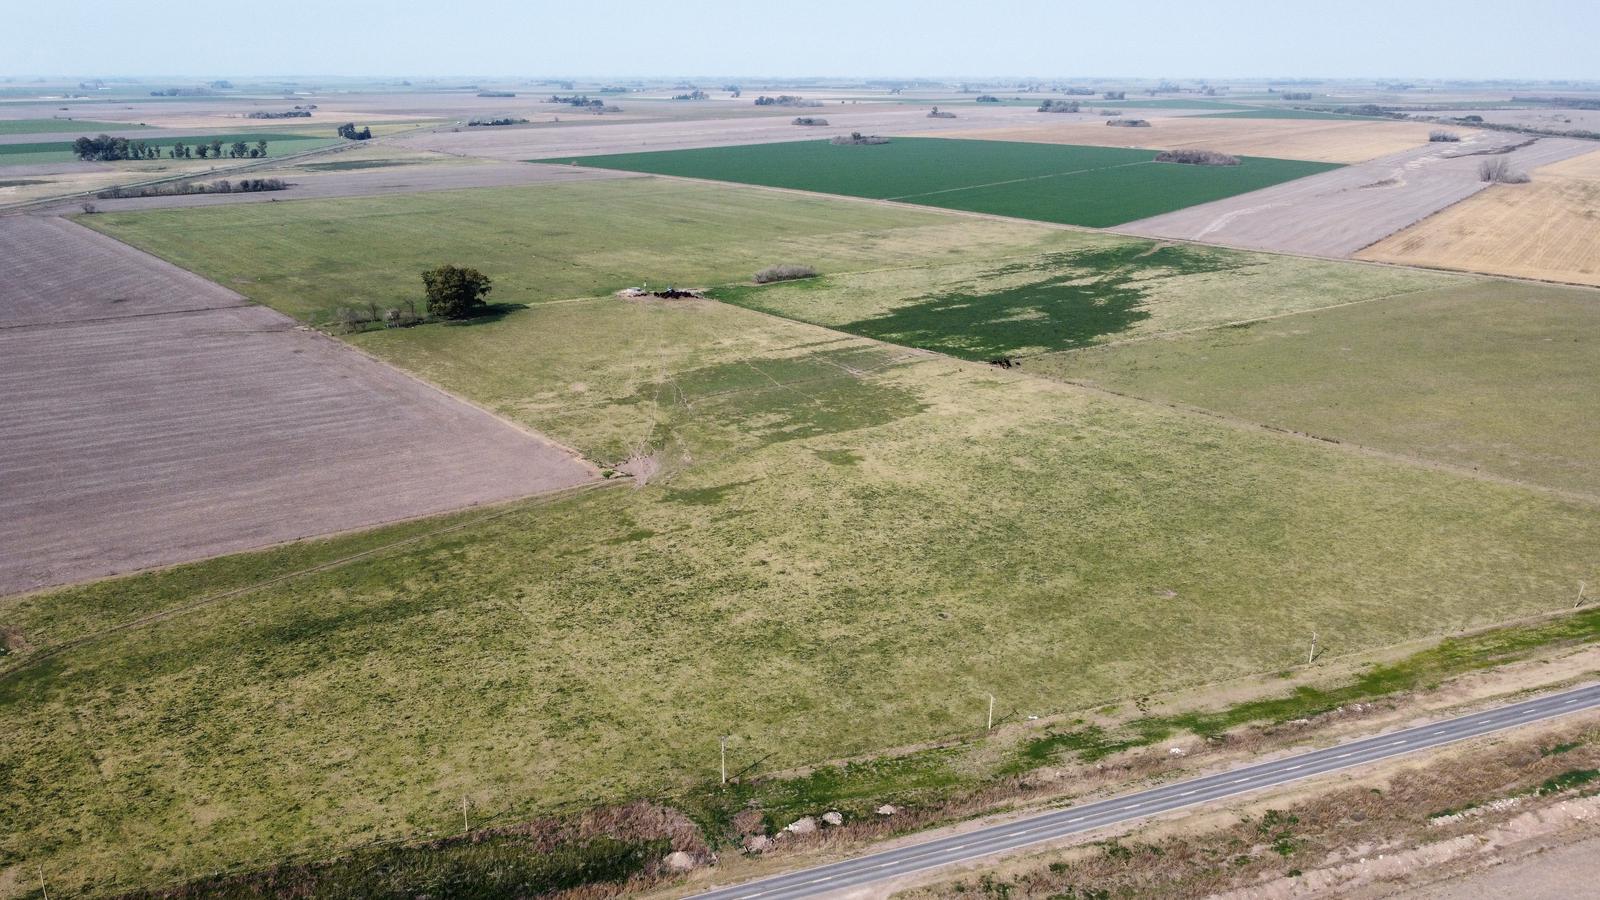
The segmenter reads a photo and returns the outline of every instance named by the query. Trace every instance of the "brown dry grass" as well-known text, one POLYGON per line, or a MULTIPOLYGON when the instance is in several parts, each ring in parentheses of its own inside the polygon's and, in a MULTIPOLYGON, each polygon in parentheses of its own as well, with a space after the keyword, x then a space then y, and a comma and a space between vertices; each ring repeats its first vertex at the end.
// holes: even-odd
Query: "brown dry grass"
MULTIPOLYGON (((1106 129, 1101 121, 1076 121, 974 131, 961 137, 997 140, 1107 146, 1130 146, 1154 149, 1188 147, 1218 150, 1229 154, 1354 164, 1428 143, 1429 125, 1419 123, 1280 119, 1240 119, 1189 117, 1151 118, 1152 128, 1135 130, 1106 129)), ((925 136, 950 136, 947 132, 925 136)))
POLYGON ((1358 253, 1358 258, 1380 261, 1594 285, 1600 284, 1600 150, 1599 150, 1535 170, 1531 184, 1494 186, 1358 253))

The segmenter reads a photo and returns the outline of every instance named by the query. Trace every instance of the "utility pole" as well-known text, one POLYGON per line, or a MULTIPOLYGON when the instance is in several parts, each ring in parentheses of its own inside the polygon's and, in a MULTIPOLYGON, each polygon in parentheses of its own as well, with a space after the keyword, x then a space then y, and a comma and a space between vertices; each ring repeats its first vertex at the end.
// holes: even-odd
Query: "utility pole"
POLYGON ((991 732, 993 728, 993 717, 995 698, 992 692, 989 696, 988 714, 986 730, 991 732))
POLYGON ((1314 663, 1316 653, 1317 633, 1315 629, 1314 629, 1311 636, 1310 649, 1308 655, 1308 666, 1314 663))
POLYGON ((726 762, 726 756, 727 736, 724 735, 719 738, 720 748, 720 777, 721 783, 725 785, 727 783, 726 762))

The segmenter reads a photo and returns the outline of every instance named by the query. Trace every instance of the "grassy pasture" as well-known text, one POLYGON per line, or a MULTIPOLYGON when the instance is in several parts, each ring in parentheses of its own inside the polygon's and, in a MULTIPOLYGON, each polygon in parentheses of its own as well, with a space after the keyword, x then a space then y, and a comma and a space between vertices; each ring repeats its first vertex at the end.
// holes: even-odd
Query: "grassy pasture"
POLYGON ((0 660, 0 708, 9 732, 0 749, 0 860, 41 862, 64 892, 129 885, 389 837, 451 832, 465 794, 482 825, 612 799, 693 788, 715 773, 715 734, 735 734, 731 763, 776 769, 964 732, 980 723, 987 691, 1019 713, 1046 714, 1295 662, 1312 627, 1339 653, 1568 603, 1571 582, 1590 573, 1600 525, 1589 508, 1522 491, 1322 449, 1037 379, 905 351, 728 306, 599 300, 524 308, 477 327, 434 326, 361 335, 360 346, 574 444, 630 443, 645 427, 672 474, 652 485, 384 529, 0 603, 0 619, 34 647, 0 660), (371 550, 373 554, 86 642, 30 666, 28 654, 218 592, 371 550), (594 396, 589 410, 564 410, 551 394, 594 396))
POLYGON ((837 146, 822 140, 555 159, 547 160, 621 170, 710 179, 879 199, 1091 227, 1114 225, 1238 194, 1338 167, 1333 164, 1249 157, 1238 167, 1208 167, 1154 163, 1155 151, 1036 143, 928 138, 897 138, 885 145, 837 146))
MULTIPOLYGON (((1193 258, 1125 238, 719 186, 644 179, 510 190, 101 215, 84 220, 304 317, 387 284, 409 295, 422 262, 481 264, 498 279, 496 298, 531 304, 475 324, 372 331, 349 339, 374 354, 606 462, 654 450, 664 471, 652 484, 413 523, 35 596, 0 599, 0 620, 30 646, 0 658, 0 822, 0 868, 41 861, 61 891, 155 883, 218 868, 457 828, 464 795, 479 826, 626 797, 671 795, 715 777, 715 734, 734 734, 729 764, 769 771, 961 733, 979 726, 990 690, 1016 715, 1062 712, 1297 662, 1311 628, 1335 654, 1567 605, 1577 579, 1592 580, 1600 523, 1589 505, 1282 438, 1042 379, 928 355, 792 320, 852 321, 921 305, 927 294, 1110 278, 1116 289, 1146 291, 1138 330, 1197 326, 1465 279, 1218 251, 1193 258), (575 299, 648 278, 698 285, 735 281, 776 260, 814 263, 829 276, 748 293, 788 305, 782 318, 718 303, 575 299), (250 584, 259 587, 142 627, 92 637, 96 631, 250 584), (370 555, 265 586, 262 581, 366 552, 370 555), (88 637, 48 660, 33 654, 88 637)), ((948 332, 953 311, 921 311, 948 332)))
POLYGON ((1072 248, 990 263, 955 263, 832 275, 803 281, 722 287, 714 295, 728 302, 877 339, 984 361, 998 356, 1023 357, 1133 337, 1198 328, 1435 288, 1462 280, 1435 274, 1084 234, 1072 248))
POLYGON ((1141 396, 1187 403, 1266 423, 1459 465, 1552 487, 1600 495, 1600 420, 1594 406, 1600 371, 1600 296, 1590 290, 1474 279, 1450 287, 1372 304, 1313 312, 1276 321, 1035 359, 1034 370, 1091 382, 1141 396))
POLYGON ((777 262, 800 261, 832 271, 852 271, 941 260, 969 260, 1069 246, 1080 239, 1066 232, 1019 223, 966 221, 938 213, 653 179, 630 179, 589 183, 276 204, 246 204, 154 212, 106 213, 79 220, 304 320, 326 323, 340 305, 388 304, 421 297, 419 272, 446 261, 479 267, 497 281, 491 301, 520 304, 607 294, 646 281, 653 285, 700 286, 746 280, 756 271, 777 262))
POLYGON ((0 134, 32 134, 67 133, 92 135, 104 131, 136 131, 146 129, 144 125, 115 122, 51 118, 43 119, 16 119, 0 120, 0 134))

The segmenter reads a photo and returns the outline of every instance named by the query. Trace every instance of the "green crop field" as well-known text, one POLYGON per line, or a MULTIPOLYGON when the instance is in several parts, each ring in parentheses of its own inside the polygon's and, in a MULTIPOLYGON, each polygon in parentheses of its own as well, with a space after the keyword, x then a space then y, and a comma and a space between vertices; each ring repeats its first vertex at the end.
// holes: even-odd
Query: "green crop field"
MULTIPOLYGON (((289 133, 241 132, 232 134, 199 135, 144 140, 160 148, 163 158, 174 143, 181 143, 192 146, 199 142, 209 143, 220 140, 226 146, 236 141, 243 141, 252 146, 259 140, 269 141, 269 156, 280 156, 333 144, 342 140, 336 137, 294 132, 289 133)), ((74 161, 78 157, 72 152, 72 140, 10 144, 0 144, 0 165, 18 165, 74 161)), ((97 136, 97 131, 80 132, 81 136, 97 136)), ((135 140, 140 140, 136 132, 125 136, 135 140)))
POLYGON ((1182 402, 1273 425, 1436 460, 1564 490, 1600 495, 1600 420, 1593 401, 1600 389, 1600 347, 1586 337, 1600 329, 1600 291, 1472 278, 1454 286, 1377 303, 1314 312, 1268 322, 1030 360, 1034 369, 1156 399, 1182 402))
POLYGON ((666 798, 715 779, 717 735, 731 735, 729 768, 767 772, 963 734, 980 725, 990 691, 1014 718, 1069 711, 1302 662, 1309 632, 1340 654, 1569 605, 1578 579, 1593 579, 1600 524, 1590 503, 1292 438, 1052 380, 938 356, 798 321, 809 296, 823 321, 900 313, 909 327, 890 338, 966 330, 1013 339, 948 303, 919 310, 918 280, 1021 320, 1098 302, 1145 311, 1141 335, 1384 296, 1396 299, 1274 320, 1278 323, 1410 303, 1408 292, 1470 283, 1455 276, 1194 249, 1170 253, 1144 241, 922 211, 652 178, 526 188, 98 215, 82 220, 302 316, 380 289, 413 292, 416 269, 442 260, 492 268, 496 297, 525 303, 469 325, 382 329, 348 337, 358 347, 609 464, 649 455, 659 475, 568 498, 481 510, 0 601, 12 651, 0 658, 0 861, 38 863, 63 895, 155 884, 219 869, 327 854, 374 840, 455 832, 465 797, 478 827, 642 796, 666 798), (785 318, 726 303, 584 296, 643 280, 722 284, 779 260, 818 264, 826 278, 747 292, 782 305, 785 318), (1081 281, 1105 287, 1030 307, 985 294, 1081 281))
POLYGON ((11 134, 40 134, 69 132, 75 135, 93 135, 103 131, 115 130, 119 132, 144 130, 146 126, 128 123, 50 118, 48 119, 22 119, 0 120, 0 135, 11 134))
POLYGON ((887 144, 837 146, 823 140, 555 159, 545 161, 864 197, 1091 227, 1111 226, 1265 187, 1339 167, 1331 164, 1243 156, 1240 166, 1208 167, 1153 162, 1156 151, 1037 143, 897 137, 887 144))

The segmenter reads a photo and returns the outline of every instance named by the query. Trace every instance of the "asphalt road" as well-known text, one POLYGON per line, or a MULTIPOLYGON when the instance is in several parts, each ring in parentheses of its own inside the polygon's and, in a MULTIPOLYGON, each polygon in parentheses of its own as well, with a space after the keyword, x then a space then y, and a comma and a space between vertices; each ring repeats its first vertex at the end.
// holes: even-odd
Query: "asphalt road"
POLYGON ((1383 734, 1285 758, 1179 782, 1146 791, 1023 818, 1001 824, 735 886, 712 890, 698 896, 720 900, 759 898, 780 900, 868 886, 874 883, 1135 820, 1164 812, 1214 801, 1302 779, 1444 745, 1573 712, 1600 707, 1600 683, 1464 716, 1383 734))

